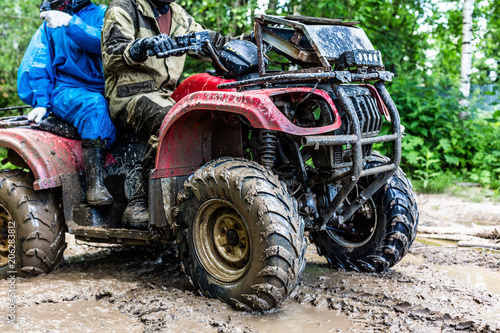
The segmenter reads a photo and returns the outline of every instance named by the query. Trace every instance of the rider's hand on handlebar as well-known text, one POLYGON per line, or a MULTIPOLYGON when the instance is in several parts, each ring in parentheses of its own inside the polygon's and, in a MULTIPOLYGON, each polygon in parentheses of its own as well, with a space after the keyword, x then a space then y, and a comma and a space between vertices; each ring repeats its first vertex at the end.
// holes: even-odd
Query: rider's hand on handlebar
POLYGON ((175 40, 166 34, 160 34, 159 36, 155 36, 157 37, 152 45, 148 45, 148 50, 152 50, 148 54, 155 55, 158 57, 163 57, 165 52, 179 48, 175 40))
POLYGON ((161 34, 156 36, 142 38, 135 40, 130 48, 130 54, 133 59, 137 61, 143 62, 147 59, 148 55, 155 55, 160 56, 164 54, 164 53, 173 49, 178 48, 178 46, 174 39, 169 36, 165 34, 161 34))
POLYGON ((158 36, 155 36, 151 37, 141 38, 134 40, 129 50, 131 58, 136 61, 141 62, 145 61, 147 59, 148 55, 148 49, 153 45, 154 45, 156 39, 158 39, 158 36))
POLYGON ((47 113, 47 109, 44 107, 36 107, 27 115, 27 119, 30 121, 33 121, 39 124, 47 113))

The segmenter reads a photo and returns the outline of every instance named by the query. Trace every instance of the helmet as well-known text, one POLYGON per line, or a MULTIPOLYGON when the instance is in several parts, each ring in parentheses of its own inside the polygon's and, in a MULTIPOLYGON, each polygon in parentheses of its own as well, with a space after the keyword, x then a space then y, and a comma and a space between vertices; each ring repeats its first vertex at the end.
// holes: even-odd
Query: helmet
POLYGON ((69 13, 73 13, 77 12, 85 7, 91 3, 91 0, 44 0, 40 6, 40 11, 54 10, 58 10, 69 13))

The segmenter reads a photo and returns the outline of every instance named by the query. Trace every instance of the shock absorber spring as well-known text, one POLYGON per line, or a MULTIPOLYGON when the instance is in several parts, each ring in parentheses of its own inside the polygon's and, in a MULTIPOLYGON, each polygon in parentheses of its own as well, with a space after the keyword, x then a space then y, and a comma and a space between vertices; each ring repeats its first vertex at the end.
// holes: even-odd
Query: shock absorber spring
POLYGON ((258 149, 259 163, 269 170, 273 168, 276 156, 277 140, 277 136, 275 131, 269 130, 260 130, 258 136, 259 145, 258 149))

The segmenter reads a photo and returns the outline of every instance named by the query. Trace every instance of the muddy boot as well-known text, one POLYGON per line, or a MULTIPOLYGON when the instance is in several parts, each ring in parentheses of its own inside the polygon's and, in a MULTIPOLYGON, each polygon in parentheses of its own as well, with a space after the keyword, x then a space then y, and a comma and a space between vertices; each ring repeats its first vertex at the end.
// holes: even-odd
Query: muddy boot
POLYGON ((147 183, 144 176, 141 175, 138 180, 135 192, 133 196, 130 200, 123 214, 122 220, 125 227, 139 229, 147 229, 149 220, 147 194, 147 183))
POLYGON ((113 198, 108 191, 104 184, 103 177, 103 171, 105 155, 106 151, 105 150, 106 145, 104 140, 95 139, 97 140, 82 139, 83 157, 85 172, 86 194, 86 199, 89 205, 96 206, 111 205, 113 202, 113 198))

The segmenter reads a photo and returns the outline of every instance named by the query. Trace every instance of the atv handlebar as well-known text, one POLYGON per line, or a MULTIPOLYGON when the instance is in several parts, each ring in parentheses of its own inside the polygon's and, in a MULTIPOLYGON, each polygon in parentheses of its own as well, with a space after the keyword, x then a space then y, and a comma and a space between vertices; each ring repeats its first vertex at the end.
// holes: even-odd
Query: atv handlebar
POLYGON ((0 129, 11 127, 23 126, 30 125, 33 121, 28 120, 26 115, 21 115, 19 116, 15 116, 1 117, 0 120, 0 129))
POLYGON ((205 30, 206 31, 197 32, 189 34, 176 36, 173 37, 179 47, 165 52, 159 53, 152 49, 148 49, 148 56, 155 56, 158 58, 166 58, 172 56, 179 56, 189 52, 197 54, 207 51, 207 55, 212 59, 212 65, 216 68, 220 69, 222 73, 227 73, 228 71, 220 61, 218 52, 214 48, 211 42, 209 31, 205 30))
POLYGON ((179 48, 173 49, 166 52, 159 53, 152 49, 148 49, 148 56, 155 56, 158 58, 166 58, 172 56, 179 56, 188 53, 188 52, 199 53, 206 48, 210 48, 211 45, 209 31, 203 31, 184 35, 174 36, 173 38, 176 42, 179 48))

